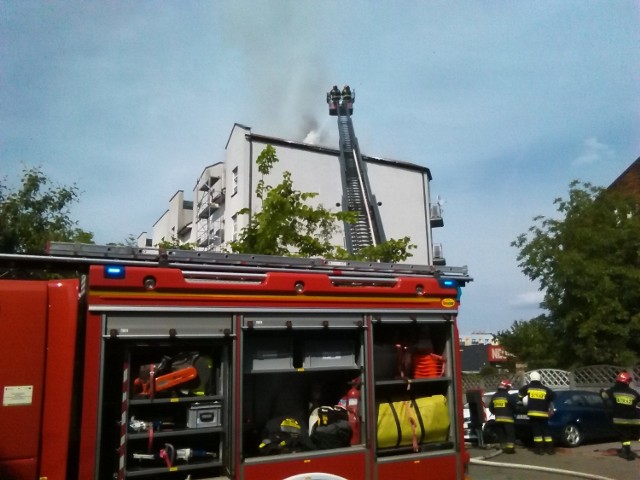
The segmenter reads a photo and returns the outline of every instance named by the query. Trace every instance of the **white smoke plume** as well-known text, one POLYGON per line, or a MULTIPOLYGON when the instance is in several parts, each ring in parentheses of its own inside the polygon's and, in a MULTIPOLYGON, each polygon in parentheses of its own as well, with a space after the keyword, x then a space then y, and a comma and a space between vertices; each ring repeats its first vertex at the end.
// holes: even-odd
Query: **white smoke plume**
POLYGON ((252 102, 250 111, 255 111, 257 118, 241 119, 236 120, 253 127, 260 133, 293 140, 335 147, 337 143, 337 134, 331 135, 322 127, 328 124, 323 120, 329 117, 326 101, 326 94, 335 82, 328 78, 327 67, 330 52, 324 52, 321 47, 321 22, 311 21, 303 23, 299 20, 309 17, 304 12, 306 2, 255 2, 236 1, 217 4, 223 11, 225 37, 231 46, 235 47, 246 66, 248 83, 239 90, 245 103, 252 102), (331 136, 336 139, 332 145, 331 136))

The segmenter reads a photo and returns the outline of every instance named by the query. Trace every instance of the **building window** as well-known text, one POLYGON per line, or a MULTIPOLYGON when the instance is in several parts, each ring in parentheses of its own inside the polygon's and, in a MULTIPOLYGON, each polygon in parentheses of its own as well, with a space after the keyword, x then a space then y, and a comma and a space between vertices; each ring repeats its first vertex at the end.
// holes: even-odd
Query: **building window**
POLYGON ((236 194, 238 190, 238 167, 235 167, 232 171, 232 195, 236 194))

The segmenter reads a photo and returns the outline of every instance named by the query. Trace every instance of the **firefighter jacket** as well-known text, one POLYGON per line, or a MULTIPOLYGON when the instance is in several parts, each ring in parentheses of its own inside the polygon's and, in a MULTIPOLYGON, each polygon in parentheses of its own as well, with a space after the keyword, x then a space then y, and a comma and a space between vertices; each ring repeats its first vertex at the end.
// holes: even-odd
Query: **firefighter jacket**
POLYGON ((601 396, 610 403, 613 409, 613 423, 619 425, 631 425, 640 426, 640 394, 626 384, 621 382, 616 382, 614 386, 606 390, 601 390, 601 396))
POLYGON ((555 397, 555 393, 539 381, 533 381, 520 389, 518 395, 520 399, 524 399, 524 397, 528 397, 526 406, 527 410, 527 414, 529 417, 548 418, 551 403, 555 397))
POLYGON ((516 409, 516 403, 513 395, 510 395, 506 389, 499 389, 493 396, 490 401, 488 408, 495 416, 495 421, 497 422, 514 423, 514 413, 516 409))

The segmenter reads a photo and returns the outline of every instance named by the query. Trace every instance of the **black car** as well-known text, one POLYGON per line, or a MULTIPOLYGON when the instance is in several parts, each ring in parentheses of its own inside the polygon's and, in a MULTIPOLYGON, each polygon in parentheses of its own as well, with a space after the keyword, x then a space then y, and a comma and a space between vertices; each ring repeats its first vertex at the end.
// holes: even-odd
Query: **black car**
MULTIPOLYGON (((586 441, 611 440, 616 438, 616 432, 613 426, 610 408, 597 392, 578 390, 557 390, 555 399, 552 404, 553 412, 549 420, 549 424, 554 440, 558 443, 568 447, 577 447, 586 441)), ((516 437, 527 443, 532 440, 532 436, 528 418, 525 413, 521 412, 516 415, 516 437)))

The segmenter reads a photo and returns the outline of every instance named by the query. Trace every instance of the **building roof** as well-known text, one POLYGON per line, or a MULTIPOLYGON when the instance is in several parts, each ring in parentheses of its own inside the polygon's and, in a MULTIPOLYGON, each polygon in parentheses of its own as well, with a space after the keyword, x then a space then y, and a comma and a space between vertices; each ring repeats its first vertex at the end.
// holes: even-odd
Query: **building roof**
MULTIPOLYGON (((339 149, 321 146, 264 135, 251 132, 251 128, 235 122, 232 132, 237 127, 247 130, 246 137, 249 141, 254 140, 261 143, 284 146, 289 148, 322 153, 337 156, 339 156, 339 149)), ((409 170, 420 171, 427 174, 429 181, 433 179, 429 168, 412 163, 403 161, 363 155, 364 162, 391 165, 397 168, 404 168, 409 170)))
POLYGON ((638 157, 623 173, 614 180, 608 188, 611 190, 616 190, 633 194, 640 199, 640 157, 638 157))

